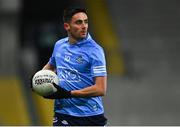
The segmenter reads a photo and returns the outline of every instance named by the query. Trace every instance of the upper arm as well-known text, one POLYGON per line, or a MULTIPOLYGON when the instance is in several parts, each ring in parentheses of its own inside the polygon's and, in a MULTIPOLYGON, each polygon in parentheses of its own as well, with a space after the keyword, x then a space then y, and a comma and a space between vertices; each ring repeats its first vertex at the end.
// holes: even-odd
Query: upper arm
POLYGON ((92 75, 94 78, 95 84, 94 84, 96 89, 97 89, 99 94, 103 96, 106 94, 107 84, 107 78, 106 63, 104 52, 102 48, 96 48, 94 52, 91 55, 91 65, 92 63, 91 70, 92 75))
POLYGON ((95 84, 97 88, 100 92, 101 93, 103 94, 101 95, 105 95, 106 94, 107 84, 107 76, 97 76, 99 77, 95 77, 95 84))
POLYGON ((56 70, 56 69, 52 64, 48 63, 42 68, 45 70, 50 70, 55 72, 56 70))

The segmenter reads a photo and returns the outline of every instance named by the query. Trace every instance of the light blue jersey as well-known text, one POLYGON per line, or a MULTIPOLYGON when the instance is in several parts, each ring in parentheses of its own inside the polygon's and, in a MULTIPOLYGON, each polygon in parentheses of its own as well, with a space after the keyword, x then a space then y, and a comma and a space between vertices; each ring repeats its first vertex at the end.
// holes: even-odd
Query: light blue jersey
MULTIPOLYGON (((103 49, 93 40, 89 34, 88 34, 87 38, 80 41, 75 44, 71 44, 68 42, 68 38, 65 38, 60 40, 56 42, 53 53, 49 61, 49 64, 54 65, 52 66, 56 67, 58 78, 59 76, 59 86, 69 91, 73 90, 77 90, 81 89, 94 85, 95 83, 94 77, 99 76, 105 76, 107 75, 106 68, 106 63, 103 49)), ((60 99, 56 99, 55 102, 55 109, 54 107, 55 112, 75 116, 89 116, 96 115, 104 113, 104 111, 102 103, 102 98, 100 97, 91 97, 87 98, 78 98, 60 99)))

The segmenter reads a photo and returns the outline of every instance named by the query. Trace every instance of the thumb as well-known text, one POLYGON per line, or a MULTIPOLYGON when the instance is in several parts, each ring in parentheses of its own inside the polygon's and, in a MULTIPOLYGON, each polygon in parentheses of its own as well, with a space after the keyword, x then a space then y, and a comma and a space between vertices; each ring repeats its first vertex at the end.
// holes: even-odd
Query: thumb
POLYGON ((57 89, 61 88, 57 85, 57 84, 53 82, 53 86, 57 89))

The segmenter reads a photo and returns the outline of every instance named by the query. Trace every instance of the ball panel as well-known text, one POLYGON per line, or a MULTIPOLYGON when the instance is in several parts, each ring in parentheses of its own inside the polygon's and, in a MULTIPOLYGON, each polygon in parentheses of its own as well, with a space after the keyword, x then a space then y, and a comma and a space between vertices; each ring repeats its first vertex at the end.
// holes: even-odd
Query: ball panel
POLYGON ((54 92, 53 87, 51 83, 46 83, 48 84, 44 84, 40 86, 40 85, 33 86, 35 87, 34 88, 37 94, 41 95, 42 96, 49 95, 54 92))
POLYGON ((33 77, 32 82, 33 90, 38 94, 42 96, 46 96, 51 94, 57 91, 57 90, 53 85, 53 83, 58 84, 58 78, 56 74, 52 71, 48 70, 41 70, 36 73, 35 74, 33 77))

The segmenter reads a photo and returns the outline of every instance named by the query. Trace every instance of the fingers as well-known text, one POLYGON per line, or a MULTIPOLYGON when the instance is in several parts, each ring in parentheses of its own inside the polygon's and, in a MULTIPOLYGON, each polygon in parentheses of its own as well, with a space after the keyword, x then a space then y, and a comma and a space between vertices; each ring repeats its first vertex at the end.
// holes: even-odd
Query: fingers
POLYGON ((55 99, 55 95, 53 94, 46 96, 42 96, 46 99, 55 99))

